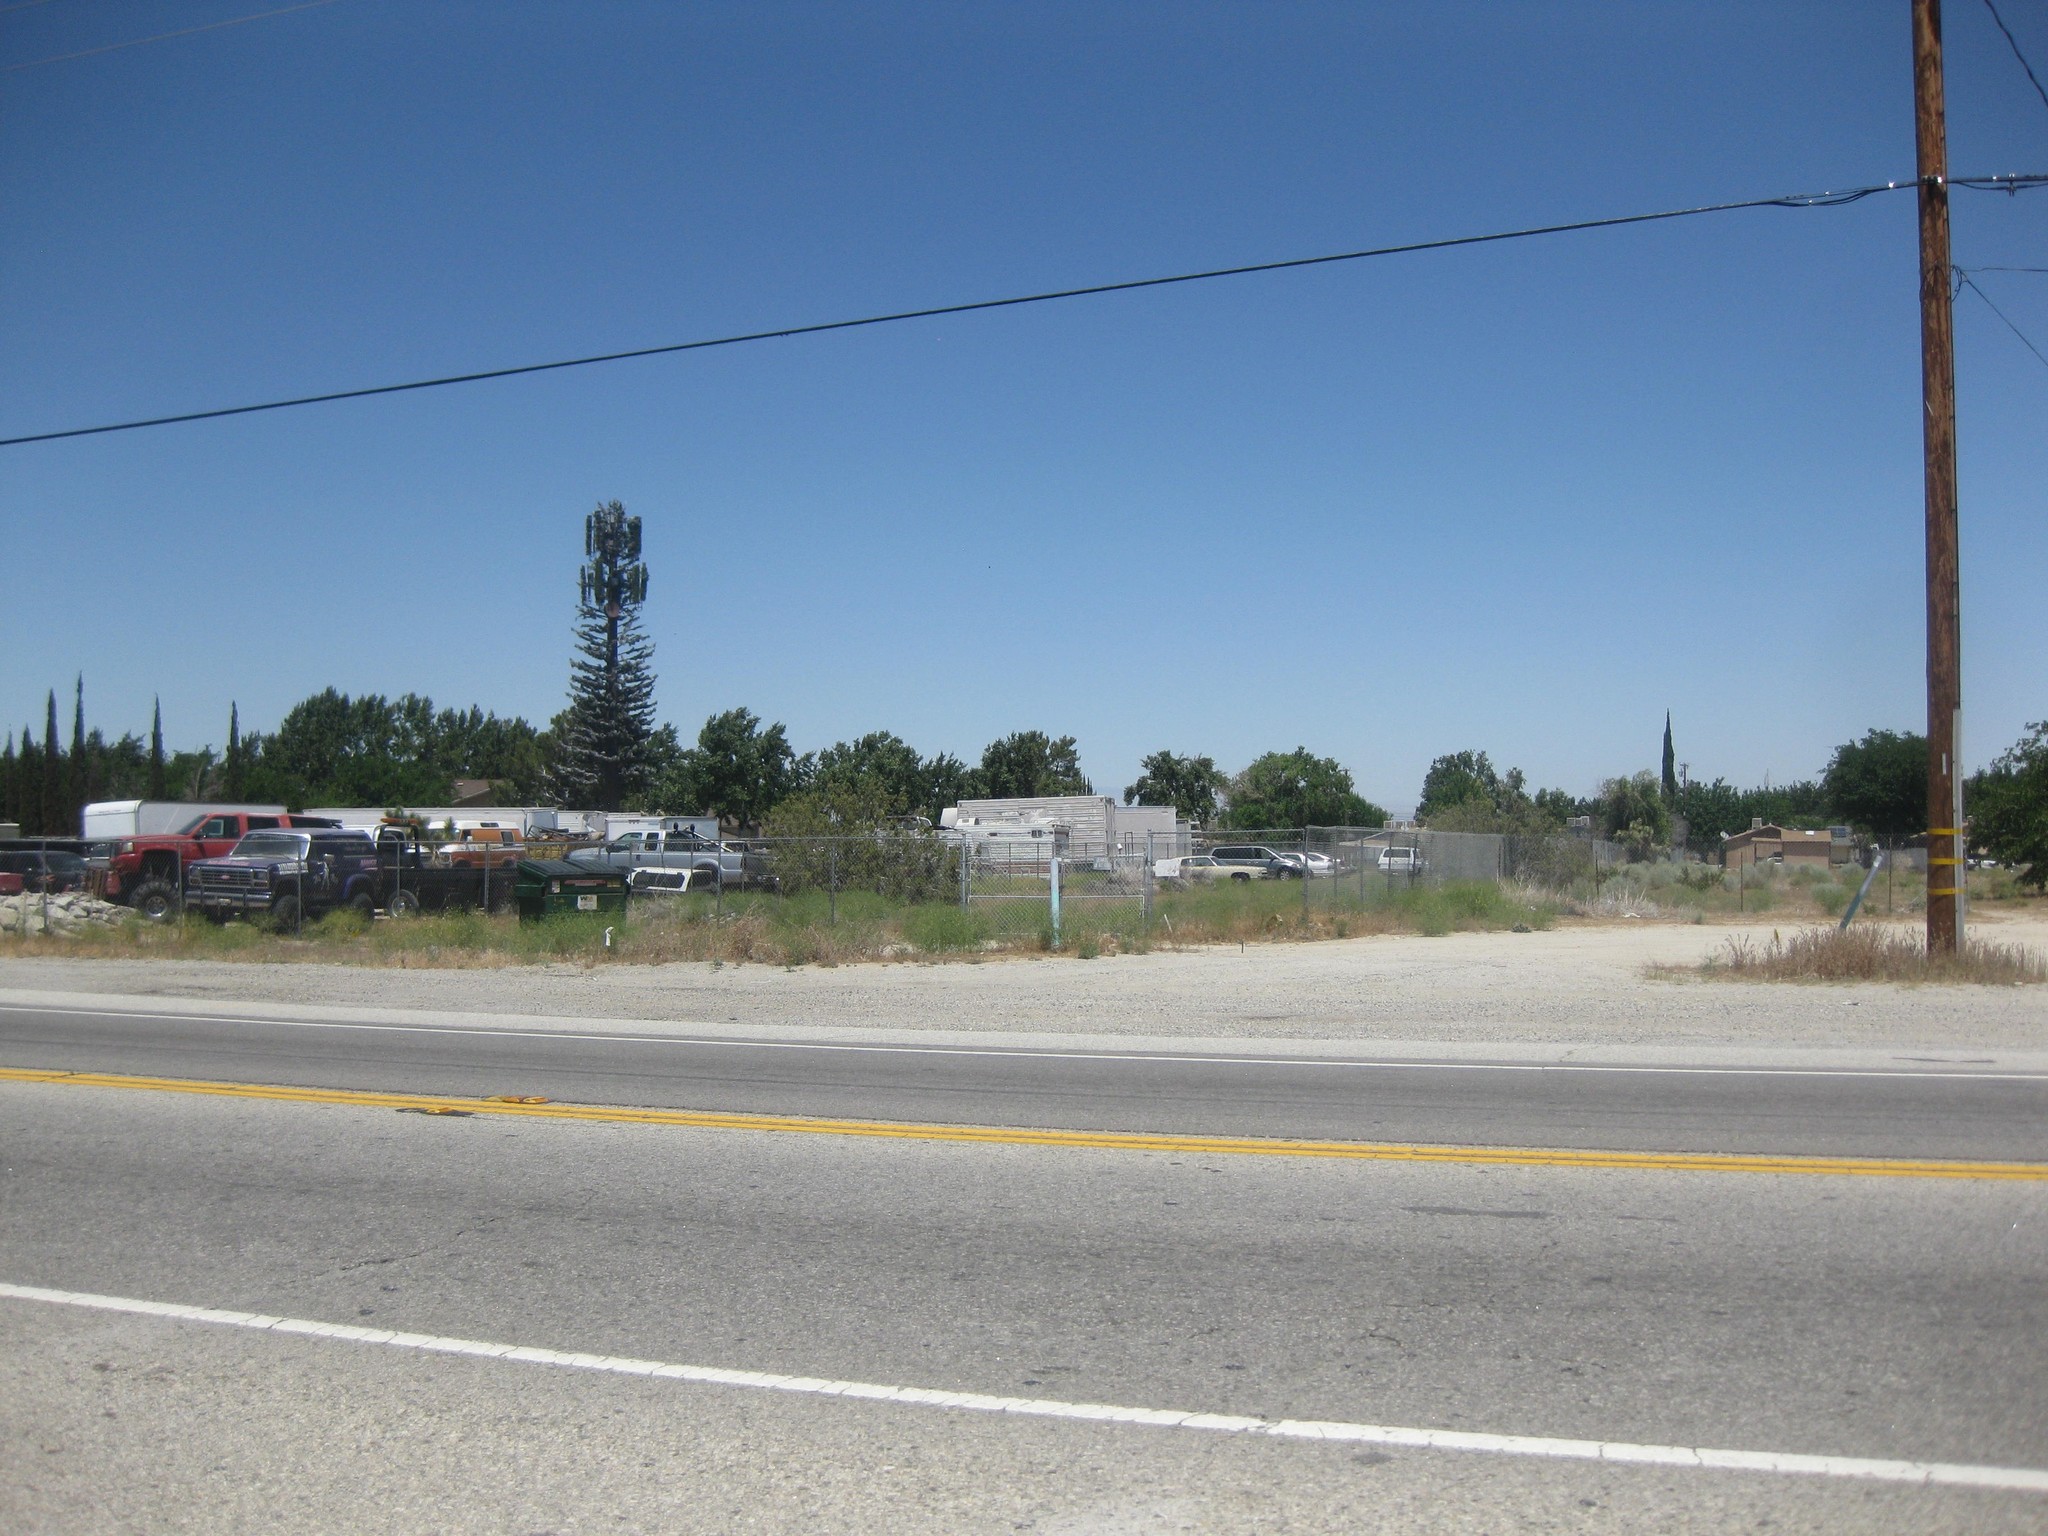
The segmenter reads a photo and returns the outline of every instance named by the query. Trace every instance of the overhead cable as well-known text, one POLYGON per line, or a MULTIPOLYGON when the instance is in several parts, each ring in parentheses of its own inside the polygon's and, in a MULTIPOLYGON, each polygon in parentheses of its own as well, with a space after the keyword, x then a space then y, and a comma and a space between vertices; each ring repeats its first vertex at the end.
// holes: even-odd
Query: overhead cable
MULTIPOLYGON (((1883 193, 1918 187, 1917 180, 1904 180, 1835 191, 1778 196, 1524 228, 1091 285, 790 326, 428 378, 1 438, 1 447, 134 430, 485 381, 642 358, 1196 282, 1510 241, 1540 236, 1605 229, 1765 207, 1804 208, 1840 206, 1883 193)), ((1948 179, 1948 185, 2012 191, 2048 185, 2048 173, 1948 179)))
POLYGON ((301 0, 301 3, 197 26, 126 41, 0 67, 0 74, 10 74, 47 65, 73 61, 162 41, 190 36, 335 3, 335 0, 301 0))
POLYGON ((1977 295, 2036 358, 2048 367, 2048 358, 1990 298, 1964 269, 1955 269, 1958 281, 1958 288, 1968 288, 1977 295))
POLYGON ((1993 18, 2044 104, 2048 107, 2048 89, 2044 89, 2042 82, 2021 50, 2018 42, 2000 14, 1993 0, 1984 0, 1993 18))

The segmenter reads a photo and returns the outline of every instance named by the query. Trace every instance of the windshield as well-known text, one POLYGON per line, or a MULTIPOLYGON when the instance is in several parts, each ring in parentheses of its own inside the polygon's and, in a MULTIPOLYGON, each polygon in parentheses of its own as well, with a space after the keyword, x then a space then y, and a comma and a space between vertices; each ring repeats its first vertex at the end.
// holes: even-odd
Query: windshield
POLYGON ((79 855, 63 852, 45 852, 44 857, 45 865, 51 872, 75 872, 85 868, 85 860, 79 855))
POLYGON ((299 858, 308 840, 303 837, 277 832, 262 832, 245 835, 234 848, 232 856, 244 858, 299 858))

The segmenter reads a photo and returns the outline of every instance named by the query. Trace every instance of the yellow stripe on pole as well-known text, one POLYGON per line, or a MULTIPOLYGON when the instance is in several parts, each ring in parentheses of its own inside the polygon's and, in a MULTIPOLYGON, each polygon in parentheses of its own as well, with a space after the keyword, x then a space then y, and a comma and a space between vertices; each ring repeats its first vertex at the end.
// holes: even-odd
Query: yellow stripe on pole
POLYGON ((2048 1163, 1657 1152, 1326 1141, 903 1123, 554 1103, 520 1103, 515 1095, 477 1099, 0 1067, 0 1082, 157 1091, 283 1102, 445 1114, 452 1111, 539 1119, 999 1145, 1191 1154, 1302 1157, 1347 1160, 1648 1171, 1813 1174, 1848 1176, 2048 1182, 2048 1163))

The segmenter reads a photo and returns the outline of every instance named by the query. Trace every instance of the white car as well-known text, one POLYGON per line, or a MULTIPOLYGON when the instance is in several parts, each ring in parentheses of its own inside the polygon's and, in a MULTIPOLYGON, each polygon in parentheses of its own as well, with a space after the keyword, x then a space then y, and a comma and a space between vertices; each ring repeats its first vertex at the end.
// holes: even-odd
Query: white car
POLYGON ((1155 862, 1155 873, 1158 878, 1187 883, 1202 881, 1228 880, 1241 883, 1270 877, 1269 872, 1255 866, 1237 865, 1221 862, 1212 855, 1191 855, 1155 862))
POLYGON ((1390 846, 1382 850, 1378 858, 1378 868, 1382 873, 1416 875, 1423 870, 1425 862, 1418 848, 1402 846, 1390 846))
POLYGON ((1339 862, 1326 854, 1311 851, 1304 853, 1285 853, 1280 855, 1282 860, 1298 870, 1305 860, 1308 874, 1312 878, 1334 877, 1340 870, 1339 862))

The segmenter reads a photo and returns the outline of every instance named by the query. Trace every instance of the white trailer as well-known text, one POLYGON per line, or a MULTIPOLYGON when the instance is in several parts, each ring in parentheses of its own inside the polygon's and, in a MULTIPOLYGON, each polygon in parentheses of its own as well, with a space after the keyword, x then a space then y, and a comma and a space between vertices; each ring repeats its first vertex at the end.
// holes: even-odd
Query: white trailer
POLYGON ((179 833, 210 814, 229 812, 281 815, 288 809, 284 805, 268 804, 126 800, 85 804, 81 812, 81 837, 91 841, 115 840, 120 838, 179 833))

